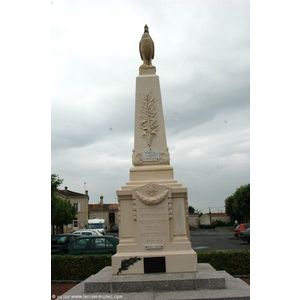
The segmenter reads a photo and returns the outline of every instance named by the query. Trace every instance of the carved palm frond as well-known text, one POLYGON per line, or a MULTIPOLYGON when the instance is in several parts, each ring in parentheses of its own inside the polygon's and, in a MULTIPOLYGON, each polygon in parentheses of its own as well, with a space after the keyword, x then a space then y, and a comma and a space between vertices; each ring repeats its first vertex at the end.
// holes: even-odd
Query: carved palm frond
POLYGON ((157 112, 156 101, 151 92, 148 88, 144 94, 143 94, 141 110, 140 115, 140 128, 142 132, 142 137, 146 140, 149 147, 150 147, 154 137, 158 134, 157 133, 159 126, 157 118, 157 112))
POLYGON ((122 260, 121 264, 121 268, 119 268, 117 275, 123 270, 123 271, 128 270, 129 267, 138 261, 142 259, 141 257, 130 257, 129 259, 123 260, 122 260))

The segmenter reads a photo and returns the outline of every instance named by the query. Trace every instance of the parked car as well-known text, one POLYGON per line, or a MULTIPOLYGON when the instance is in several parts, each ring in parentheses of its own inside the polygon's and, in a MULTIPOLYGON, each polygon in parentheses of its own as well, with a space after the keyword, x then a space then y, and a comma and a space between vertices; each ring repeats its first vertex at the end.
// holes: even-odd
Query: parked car
POLYGON ((111 227, 110 231, 113 232, 119 232, 119 228, 118 225, 115 225, 111 226, 111 227))
POLYGON ((213 229, 216 227, 214 225, 210 224, 202 224, 198 227, 204 229, 213 229))
POLYGON ((246 223, 242 224, 237 225, 237 228, 236 226, 234 233, 234 237, 239 238, 239 233, 240 231, 244 231, 248 229, 249 227, 250 229, 250 223, 246 223))
POLYGON ((117 250, 117 246, 119 243, 119 239, 115 237, 106 235, 104 236, 82 236, 65 246, 60 249, 55 250, 50 253, 53 254, 63 254, 61 255, 67 254, 71 255, 92 254, 115 254, 117 250))
POLYGON ((70 234, 57 234, 51 236, 51 251, 54 250, 59 249, 73 241, 79 237, 78 235, 70 234))
POLYGON ((102 232, 101 234, 98 230, 94 229, 81 229, 83 230, 78 230, 73 232, 73 234, 78 235, 93 236, 102 236, 102 232))
POLYGON ((106 234, 106 231, 104 231, 101 229, 92 229, 98 233, 100 234, 98 235, 102 235, 101 236, 106 234))
POLYGON ((240 231, 239 234, 239 238, 244 241, 247 241, 250 245, 250 228, 248 228, 248 229, 244 231, 240 231))

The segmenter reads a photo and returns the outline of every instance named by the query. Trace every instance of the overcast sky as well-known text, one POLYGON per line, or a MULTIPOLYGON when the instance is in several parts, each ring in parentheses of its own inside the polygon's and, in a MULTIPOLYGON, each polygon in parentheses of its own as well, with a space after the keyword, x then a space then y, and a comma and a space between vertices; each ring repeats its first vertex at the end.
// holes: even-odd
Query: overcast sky
POLYGON ((250 183, 250 22, 249 1, 239 0, 169 1, 53 1, 51 6, 52 36, 51 147, 51 171, 63 179, 62 189, 66 186, 72 191, 83 193, 86 186, 92 203, 98 203, 100 196, 104 196, 104 203, 117 203, 116 191, 129 181, 129 170, 132 166, 131 156, 134 144, 135 84, 141 62, 139 51, 139 43, 146 23, 149 27, 149 32, 155 44, 155 56, 152 62, 160 79, 160 83, 167 139, 175 180, 187 186, 189 204, 207 213, 210 206, 213 212, 224 211, 224 200, 233 193, 239 186, 250 183))

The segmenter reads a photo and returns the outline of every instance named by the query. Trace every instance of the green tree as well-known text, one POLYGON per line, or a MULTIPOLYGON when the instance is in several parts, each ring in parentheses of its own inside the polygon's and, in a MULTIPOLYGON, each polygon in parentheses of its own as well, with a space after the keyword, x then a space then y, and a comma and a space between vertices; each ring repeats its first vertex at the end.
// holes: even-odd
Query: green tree
POLYGON ((250 220, 250 184, 246 184, 248 185, 243 185, 236 189, 235 193, 225 199, 225 207, 226 213, 230 216, 232 221, 236 220, 240 223, 249 222, 250 220))
POLYGON ((59 186, 62 184, 63 180, 64 179, 60 179, 58 175, 54 174, 51 174, 51 199, 56 196, 55 192, 57 191, 59 186))
POLYGON ((63 233, 63 225, 67 225, 71 223, 74 219, 76 216, 77 211, 76 210, 72 205, 69 200, 65 199, 61 199, 57 194, 58 187, 60 186, 63 181, 63 180, 59 178, 57 174, 51 174, 51 222, 53 230, 53 233, 63 233))
POLYGON ((195 212, 195 208, 192 206, 190 206, 188 207, 189 213, 193 214, 195 212))
POLYGON ((225 209, 226 213, 230 216, 231 220, 235 221, 236 217, 234 213, 233 202, 234 204, 234 199, 233 195, 230 196, 225 199, 225 209))
POLYGON ((60 205, 60 198, 58 198, 57 193, 58 187, 62 184, 63 180, 64 179, 60 179, 59 176, 55 174, 51 174, 51 219, 52 229, 53 233, 58 233, 58 229, 57 220, 59 220, 60 216, 59 203, 60 205), (55 225, 56 227, 56 232, 55 229, 55 225))

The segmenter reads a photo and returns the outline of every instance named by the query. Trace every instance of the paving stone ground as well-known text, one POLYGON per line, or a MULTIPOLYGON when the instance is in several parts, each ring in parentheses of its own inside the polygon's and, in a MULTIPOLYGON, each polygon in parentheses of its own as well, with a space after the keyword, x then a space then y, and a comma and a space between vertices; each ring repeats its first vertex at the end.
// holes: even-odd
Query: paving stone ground
MULTIPOLYGON (((65 293, 76 285, 78 284, 76 283, 52 283, 51 286, 51 300, 56 299, 58 295, 59 296, 65 293)), ((250 277, 248 278, 240 278, 244 281, 249 285, 250 285, 250 277)))

